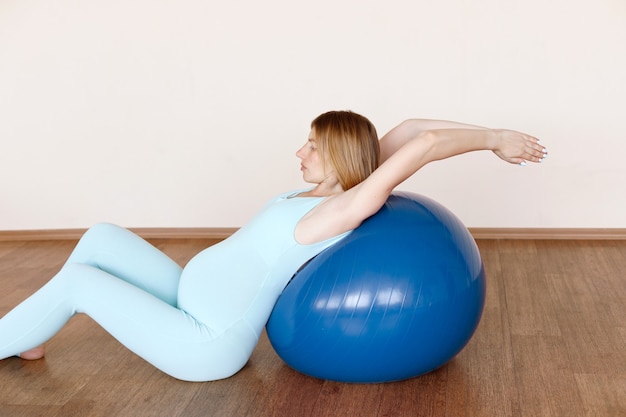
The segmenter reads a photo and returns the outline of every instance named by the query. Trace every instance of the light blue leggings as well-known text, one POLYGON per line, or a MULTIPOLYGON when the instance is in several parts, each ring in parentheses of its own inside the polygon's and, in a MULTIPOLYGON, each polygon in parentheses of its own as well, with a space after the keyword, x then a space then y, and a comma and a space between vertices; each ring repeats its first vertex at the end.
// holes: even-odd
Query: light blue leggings
POLYGON ((182 310, 177 304, 182 269, 162 252, 129 231, 110 224, 100 224, 91 228, 81 239, 64 266, 47 284, 0 320, 0 359, 16 355, 46 342, 76 313, 85 313, 132 351, 164 372, 176 378, 191 381, 205 381, 226 378, 240 370, 247 362, 258 340, 258 334, 243 320, 235 323, 227 329, 217 331, 210 328, 210 323, 200 323, 193 317, 203 317, 203 297, 188 301, 182 310))

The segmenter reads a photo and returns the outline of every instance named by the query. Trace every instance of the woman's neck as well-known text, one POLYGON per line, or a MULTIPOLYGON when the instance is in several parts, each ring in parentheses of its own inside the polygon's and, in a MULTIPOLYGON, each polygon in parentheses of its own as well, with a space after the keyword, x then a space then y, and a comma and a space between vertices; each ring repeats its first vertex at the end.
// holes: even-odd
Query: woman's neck
POLYGON ((339 182, 335 180, 333 182, 327 179, 316 185, 313 189, 306 192, 300 194, 300 196, 309 197, 327 197, 333 195, 342 193, 344 191, 339 182))

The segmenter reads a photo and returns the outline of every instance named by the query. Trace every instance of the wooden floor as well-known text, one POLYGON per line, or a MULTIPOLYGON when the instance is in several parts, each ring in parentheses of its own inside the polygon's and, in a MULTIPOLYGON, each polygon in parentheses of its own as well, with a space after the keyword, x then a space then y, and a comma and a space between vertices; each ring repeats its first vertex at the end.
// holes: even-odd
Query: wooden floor
MULTIPOLYGON (((46 360, 28 362, 15 357, 0 362, 0 416, 132 416, 287 416, 291 417, 352 416, 567 416, 626 416, 626 241, 479 240, 488 279, 488 293, 482 321, 471 342, 457 357, 444 367, 427 375, 402 382, 369 385, 328 382, 304 376, 288 368, 274 353, 265 335, 245 368, 231 379, 207 383, 182 382, 168 377, 130 353, 85 316, 77 316, 49 343, 46 360)), ((73 246, 73 241, 44 241, 40 242, 0 242, 0 316, 47 280, 61 265, 73 246)), ((197 251, 212 242, 200 240, 161 240, 154 243, 183 264, 197 251)))

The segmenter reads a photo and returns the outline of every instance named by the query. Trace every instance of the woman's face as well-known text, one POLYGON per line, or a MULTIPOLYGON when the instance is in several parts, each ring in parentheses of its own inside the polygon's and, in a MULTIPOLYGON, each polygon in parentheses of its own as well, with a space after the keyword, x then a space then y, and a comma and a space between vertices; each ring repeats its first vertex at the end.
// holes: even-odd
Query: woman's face
POLYGON ((317 144, 315 140, 315 132, 312 128, 308 139, 304 146, 297 151, 296 156, 301 159, 301 170, 303 174, 303 178, 305 182, 319 184, 327 177, 327 173, 325 171, 325 164, 318 150, 317 144))

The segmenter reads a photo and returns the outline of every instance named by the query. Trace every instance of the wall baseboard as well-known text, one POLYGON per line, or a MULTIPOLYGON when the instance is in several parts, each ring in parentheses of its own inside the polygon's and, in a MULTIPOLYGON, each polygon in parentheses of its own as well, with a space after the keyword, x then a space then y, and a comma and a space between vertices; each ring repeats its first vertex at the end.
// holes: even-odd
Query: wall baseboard
MULTIPOLYGON (((468 228, 474 239, 511 239, 515 240, 524 239, 547 240, 626 240, 626 229, 622 228, 468 228)), ((146 239, 224 239, 236 232, 239 228, 131 228, 131 230, 146 239)), ((87 229, 51 229, 49 230, 28 230, 0 231, 0 241, 57 240, 78 240, 87 229)))
POLYGON ((546 240, 626 240, 626 229, 622 228, 469 228, 470 232, 475 239, 511 239, 516 240, 523 239, 546 240))

